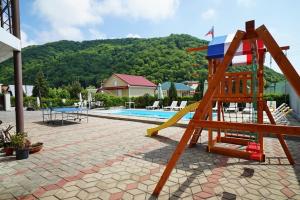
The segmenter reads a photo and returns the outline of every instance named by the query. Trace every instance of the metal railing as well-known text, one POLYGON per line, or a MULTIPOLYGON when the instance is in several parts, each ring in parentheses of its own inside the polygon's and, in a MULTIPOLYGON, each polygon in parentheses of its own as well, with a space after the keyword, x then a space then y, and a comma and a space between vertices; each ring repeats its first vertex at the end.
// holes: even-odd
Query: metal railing
POLYGON ((0 0, 0 23, 1 27, 7 31, 12 34, 13 33, 12 24, 12 15, 11 0, 0 0))

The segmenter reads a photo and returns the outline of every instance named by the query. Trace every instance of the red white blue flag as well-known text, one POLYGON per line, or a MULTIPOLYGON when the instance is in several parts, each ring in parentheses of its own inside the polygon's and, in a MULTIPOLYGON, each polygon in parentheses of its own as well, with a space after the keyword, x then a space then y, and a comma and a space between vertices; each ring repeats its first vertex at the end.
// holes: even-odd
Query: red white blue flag
POLYGON ((205 35, 205 36, 212 35, 212 38, 214 38, 214 26, 212 26, 212 27, 205 35))
MULTIPOLYGON (((209 44, 208 46, 207 57, 212 58, 223 58, 227 51, 234 37, 233 33, 228 35, 215 37, 209 44)), ((243 40, 240 44, 238 48, 232 61, 233 66, 234 65, 245 64, 251 64, 252 60, 251 47, 250 41, 248 40, 243 40)), ((257 48, 259 49, 263 49, 264 45, 262 40, 257 40, 257 48)))

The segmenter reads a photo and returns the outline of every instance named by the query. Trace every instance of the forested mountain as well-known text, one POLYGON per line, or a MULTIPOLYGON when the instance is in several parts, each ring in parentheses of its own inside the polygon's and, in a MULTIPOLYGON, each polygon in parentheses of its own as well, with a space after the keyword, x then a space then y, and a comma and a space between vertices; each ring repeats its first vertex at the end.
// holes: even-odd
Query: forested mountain
MULTIPOLYGON (((57 87, 68 84, 74 80, 79 80, 84 87, 90 85, 96 85, 107 78, 113 73, 123 73, 135 75, 141 75, 156 83, 167 81, 172 81, 181 82, 187 80, 198 80, 200 75, 207 71, 207 62, 205 58, 205 52, 199 53, 187 53, 185 48, 196 47, 207 44, 207 41, 183 34, 179 35, 173 34, 167 37, 144 39, 134 38, 98 40, 78 42, 70 41, 62 41, 27 47, 22 50, 23 62, 23 74, 24 84, 33 84, 37 72, 41 70, 45 74, 50 86, 57 87)), ((12 59, 0 64, 0 83, 13 84, 13 70, 12 59)), ((270 69, 266 69, 266 77, 267 82, 275 82, 283 79, 282 75, 270 69)), ((241 71, 241 68, 236 69, 241 71)))

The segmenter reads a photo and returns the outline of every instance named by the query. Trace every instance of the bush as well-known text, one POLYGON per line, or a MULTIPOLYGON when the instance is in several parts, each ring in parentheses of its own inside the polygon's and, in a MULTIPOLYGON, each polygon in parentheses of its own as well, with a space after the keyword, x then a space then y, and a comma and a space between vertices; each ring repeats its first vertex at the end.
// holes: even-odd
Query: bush
POLYGON ((269 101, 276 101, 276 105, 277 107, 283 103, 289 104, 289 95, 287 94, 278 94, 274 93, 272 94, 265 94, 264 96, 264 100, 269 101))
MULTIPOLYGON (((42 98, 42 99, 41 103, 43 108, 52 107, 58 107, 69 106, 73 106, 75 102, 78 102, 78 100, 74 99, 66 99, 66 102, 64 103, 62 102, 62 98, 42 98)), ((38 109, 37 104, 36 97, 24 97, 23 107, 32 107, 37 110, 38 109)), ((14 106, 15 106, 15 97, 11 97, 11 105, 14 106)))
POLYGON ((48 97, 51 98, 61 98, 68 99, 70 98, 70 94, 68 90, 63 88, 50 88, 49 90, 48 97))
POLYGON ((71 98, 75 98, 74 99, 78 98, 78 94, 82 91, 81 85, 79 81, 73 81, 67 88, 70 94, 71 98))
POLYGON ((100 93, 96 93, 95 96, 95 101, 102 101, 105 107, 122 106, 126 105, 125 104, 129 99, 126 97, 118 97, 106 94, 100 93))
POLYGON ((147 106, 153 105, 154 101, 158 100, 157 99, 157 97, 149 95, 150 94, 145 94, 144 96, 131 98, 132 99, 130 100, 135 102, 135 106, 138 108, 145 108, 147 106))

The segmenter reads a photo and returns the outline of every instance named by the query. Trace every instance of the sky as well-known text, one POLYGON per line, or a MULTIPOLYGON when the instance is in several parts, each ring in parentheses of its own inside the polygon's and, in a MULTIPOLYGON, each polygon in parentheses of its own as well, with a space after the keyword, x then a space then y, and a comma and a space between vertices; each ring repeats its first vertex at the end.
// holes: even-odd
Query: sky
MULTIPOLYGON (((21 21, 22 47, 35 44, 42 44, 59 40, 73 40, 78 41, 98 39, 124 38, 129 37, 143 38, 160 37, 167 36, 171 34, 189 34, 202 39, 211 40, 211 36, 204 36, 214 25, 215 36, 235 33, 237 29, 244 30, 245 22, 249 20, 256 20, 256 27, 265 24, 277 42, 282 46, 290 45, 290 50, 287 51, 287 56, 300 74, 300 41, 298 37, 300 34, 300 28, 298 20, 300 20, 300 1, 296 0, 275 1, 273 0, 219 0, 21 0, 21 21)), ((273 59, 271 66, 275 71, 280 71, 273 59)), ((268 66, 270 65, 270 59, 268 54, 264 63, 268 66)))

